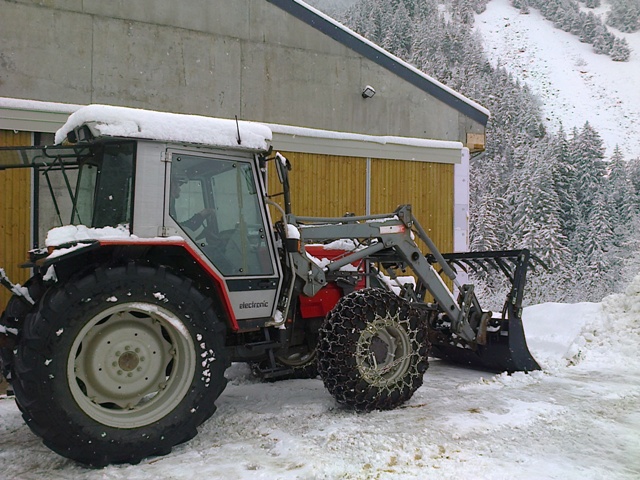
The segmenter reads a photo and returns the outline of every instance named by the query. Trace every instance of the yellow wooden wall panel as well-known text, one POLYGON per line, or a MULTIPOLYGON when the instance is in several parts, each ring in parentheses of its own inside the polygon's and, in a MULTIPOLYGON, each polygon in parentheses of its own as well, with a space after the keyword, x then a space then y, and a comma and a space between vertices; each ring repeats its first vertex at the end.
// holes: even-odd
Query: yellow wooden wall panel
MULTIPOLYGON (((364 215, 366 211, 366 159, 361 158, 288 152, 280 152, 289 159, 292 165, 292 169, 289 173, 291 190, 291 200, 293 212, 297 215, 306 216, 341 216, 348 212, 358 215, 364 215)), ((270 194, 276 193, 282 190, 275 172, 275 168, 269 167, 268 184, 270 194)), ((276 201, 282 206, 282 197, 277 197, 276 201)))
MULTIPOLYGON (((20 268, 17 266, 25 261, 30 247, 31 189, 31 169, 16 169, 0 171, 0 268, 4 268, 10 279, 15 283, 23 283, 29 278, 29 270, 20 268)), ((0 146, 27 146, 31 144, 31 134, 26 132, 19 132, 0 130, 0 146)), ((10 294, 6 289, 0 287, 0 311, 4 310, 10 294)))
MULTIPOLYGON (((453 250, 454 165, 382 159, 371 159, 371 214, 390 213, 400 204, 411 204, 415 215, 440 250, 447 253, 453 250)), ((307 216, 340 216, 348 212, 363 216, 366 212, 366 170, 367 160, 363 158, 333 156, 287 152, 281 152, 293 163, 290 175, 292 208, 295 214, 307 216)), ((274 168, 269 168, 268 181, 270 193, 282 191, 274 168)), ((274 221, 280 217, 272 211, 274 221)), ((276 200, 282 206, 282 196, 276 200)))
POLYGON ((393 211, 401 204, 411 204, 415 216, 439 249, 443 252, 453 251, 454 173, 454 165, 381 159, 373 159, 371 167, 372 174, 371 185, 371 213, 385 213, 393 211))

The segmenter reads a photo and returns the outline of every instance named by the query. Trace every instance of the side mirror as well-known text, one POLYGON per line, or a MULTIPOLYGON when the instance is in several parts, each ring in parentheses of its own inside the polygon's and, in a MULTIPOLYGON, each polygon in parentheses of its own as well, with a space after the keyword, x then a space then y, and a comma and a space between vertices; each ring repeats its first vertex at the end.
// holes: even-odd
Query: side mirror
POLYGON ((279 180, 282 185, 288 185, 288 173, 291 169, 291 165, 288 159, 278 152, 275 158, 276 169, 279 180))
POLYGON ((291 169, 291 165, 288 159, 282 155, 278 152, 275 157, 276 170, 278 175, 279 180, 283 187, 284 203, 284 207, 286 215, 291 213, 291 203, 289 181, 288 173, 291 169))

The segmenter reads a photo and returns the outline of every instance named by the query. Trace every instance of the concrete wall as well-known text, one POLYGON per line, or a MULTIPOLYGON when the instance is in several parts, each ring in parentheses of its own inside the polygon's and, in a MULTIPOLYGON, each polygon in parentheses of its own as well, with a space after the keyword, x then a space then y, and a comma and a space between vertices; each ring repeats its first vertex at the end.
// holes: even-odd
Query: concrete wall
POLYGON ((39 0, 0 0, 0 96, 77 104, 102 103, 232 118, 236 115, 241 119, 359 133, 465 141, 468 132, 484 133, 483 127, 411 84, 264 0, 39 0), (360 92, 367 83, 377 89, 376 97, 364 100, 360 92))

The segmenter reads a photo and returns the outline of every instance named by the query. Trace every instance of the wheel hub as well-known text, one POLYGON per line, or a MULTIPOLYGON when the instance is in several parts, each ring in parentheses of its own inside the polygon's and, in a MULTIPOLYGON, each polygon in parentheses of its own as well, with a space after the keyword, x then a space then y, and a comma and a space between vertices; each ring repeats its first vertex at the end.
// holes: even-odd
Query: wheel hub
POLYGON ((135 423, 146 424, 170 412, 187 391, 195 368, 195 354, 191 338, 175 327, 180 320, 167 310, 152 304, 131 303, 116 305, 102 312, 87 323, 76 339, 73 349, 75 357, 69 359, 68 372, 71 390, 82 409, 93 418, 107 424, 129 428, 135 423))
POLYGON ((393 316, 382 317, 378 315, 362 332, 358 341, 356 356, 358 368, 365 379, 373 386, 384 387, 392 384, 403 377, 411 362, 411 342, 407 333, 401 325, 397 314, 393 316))
POLYGON ((121 355, 118 360, 118 365, 123 371, 130 372, 134 370, 138 366, 140 362, 140 358, 138 357, 137 353, 131 351, 127 351, 121 355))
POLYGON ((387 342, 379 337, 380 336, 375 336, 371 341, 369 348, 371 353, 372 364, 382 366, 390 360, 389 357, 391 352, 391 357, 393 357, 392 350, 387 342))

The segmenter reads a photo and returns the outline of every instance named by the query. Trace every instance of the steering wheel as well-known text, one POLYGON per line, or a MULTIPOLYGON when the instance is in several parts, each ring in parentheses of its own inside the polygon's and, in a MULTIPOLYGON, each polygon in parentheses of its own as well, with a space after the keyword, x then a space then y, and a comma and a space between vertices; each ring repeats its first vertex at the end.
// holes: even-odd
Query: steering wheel
POLYGON ((202 226, 202 230, 197 239, 198 241, 204 239, 208 246, 216 246, 221 243, 221 239, 214 221, 214 212, 209 212, 205 214, 201 225, 202 226))

